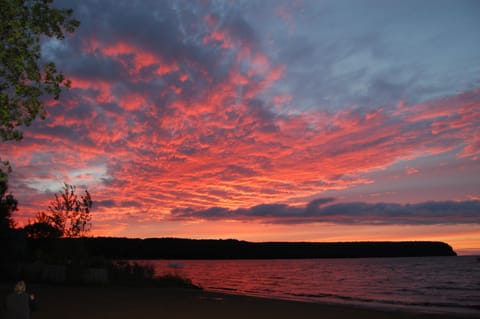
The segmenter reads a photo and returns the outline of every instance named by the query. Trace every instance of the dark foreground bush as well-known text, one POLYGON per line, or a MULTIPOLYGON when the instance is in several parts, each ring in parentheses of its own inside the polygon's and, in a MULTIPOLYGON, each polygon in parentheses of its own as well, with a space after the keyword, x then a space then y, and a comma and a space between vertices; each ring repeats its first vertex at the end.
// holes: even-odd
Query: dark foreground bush
POLYGON ((154 265, 147 263, 143 263, 124 261, 113 261, 107 265, 107 267, 111 284, 116 284, 134 286, 144 286, 188 288, 199 289, 201 288, 193 284, 191 280, 178 274, 169 274, 157 277, 155 276, 154 265))
POLYGON ((166 275, 154 278, 154 285, 157 287, 167 287, 172 288, 170 287, 183 288, 196 289, 200 289, 202 288, 198 286, 194 284, 193 284, 191 280, 178 275, 166 275))
POLYGON ((116 283, 120 283, 124 284, 129 283, 142 283, 151 281, 154 277, 154 269, 153 265, 149 264, 140 264, 135 262, 121 261, 113 261, 109 263, 108 262, 107 267, 111 282, 116 283))

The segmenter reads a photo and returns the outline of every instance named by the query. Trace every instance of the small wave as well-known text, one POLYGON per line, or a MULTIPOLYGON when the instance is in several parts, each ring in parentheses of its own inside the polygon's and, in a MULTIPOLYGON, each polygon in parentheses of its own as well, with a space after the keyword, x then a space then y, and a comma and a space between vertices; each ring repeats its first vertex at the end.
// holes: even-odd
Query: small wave
POLYGON ((418 295, 425 295, 425 292, 421 291, 423 290, 408 288, 402 288, 394 290, 399 293, 403 293, 418 295))
POLYGON ((374 302, 379 302, 379 300, 372 299, 368 298, 361 298, 342 295, 330 294, 323 293, 317 294, 316 294, 293 293, 292 296, 308 298, 315 299, 323 299, 328 298, 346 301, 353 302, 357 301, 360 302, 369 302, 367 303, 374 302))
POLYGON ((445 286, 427 286, 426 289, 436 290, 455 291, 478 291, 478 289, 477 288, 463 287, 445 286))
POLYGON ((289 295, 297 297, 314 298, 323 298, 335 296, 331 294, 316 294, 298 293, 291 293, 287 295, 289 295))
POLYGON ((320 301, 323 299, 328 299, 331 301, 336 301, 334 300, 349 302, 349 303, 372 304, 377 304, 394 306, 417 307, 431 308, 444 309, 463 309, 480 310, 480 305, 466 305, 453 303, 441 302, 415 302, 395 300, 378 299, 368 298, 355 297, 342 295, 319 293, 320 294, 312 294, 296 293, 291 295, 296 297, 303 298, 311 300, 316 300, 320 301))

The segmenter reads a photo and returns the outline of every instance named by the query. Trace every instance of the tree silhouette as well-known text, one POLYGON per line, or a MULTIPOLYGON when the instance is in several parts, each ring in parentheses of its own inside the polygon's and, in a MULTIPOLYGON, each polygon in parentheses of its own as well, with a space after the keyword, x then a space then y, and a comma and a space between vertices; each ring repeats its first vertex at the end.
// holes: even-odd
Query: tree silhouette
POLYGON ((8 232, 15 227, 15 223, 12 217, 12 213, 17 210, 17 201, 11 193, 7 193, 8 189, 8 172, 10 172, 10 168, 7 163, 0 163, 6 166, 5 171, 0 168, 0 235, 2 238, 7 235, 8 232))
POLYGON ((85 189, 85 195, 80 196, 76 194, 76 187, 65 183, 62 193, 55 194, 55 198, 48 207, 46 213, 42 212, 37 213, 35 221, 25 227, 28 236, 32 238, 47 238, 64 237, 75 238, 84 236, 91 230, 91 211, 93 204, 90 193, 85 189))
POLYGON ((39 212, 36 216, 35 222, 29 224, 24 228, 26 233, 29 238, 39 239, 40 238, 58 238, 62 236, 62 231, 56 227, 52 224, 50 216, 49 216, 43 212, 39 212))
POLYGON ((16 245, 15 224, 11 214, 17 210, 17 201, 12 194, 8 193, 8 174, 10 170, 8 163, 0 162, 0 166, 5 166, 0 168, 0 257, 0 264, 1 264, 8 259, 15 258, 16 254, 18 250, 16 245))

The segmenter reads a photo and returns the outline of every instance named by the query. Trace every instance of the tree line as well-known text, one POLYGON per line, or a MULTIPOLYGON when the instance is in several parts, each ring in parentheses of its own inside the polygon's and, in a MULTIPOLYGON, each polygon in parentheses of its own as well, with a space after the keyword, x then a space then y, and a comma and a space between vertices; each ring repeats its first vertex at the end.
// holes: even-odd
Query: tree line
POLYGON ((69 251, 80 240, 87 251, 93 256, 101 256, 112 260, 153 259, 275 259, 318 258, 356 258, 379 257, 409 257, 432 256, 456 256, 451 246, 442 242, 419 241, 403 242, 342 242, 330 243, 308 242, 262 242, 258 243, 231 239, 225 240, 217 240, 207 239, 201 240, 174 238, 149 238, 145 239, 104 237, 90 237, 79 239, 73 238, 34 240, 32 244, 37 247, 58 245, 69 251))

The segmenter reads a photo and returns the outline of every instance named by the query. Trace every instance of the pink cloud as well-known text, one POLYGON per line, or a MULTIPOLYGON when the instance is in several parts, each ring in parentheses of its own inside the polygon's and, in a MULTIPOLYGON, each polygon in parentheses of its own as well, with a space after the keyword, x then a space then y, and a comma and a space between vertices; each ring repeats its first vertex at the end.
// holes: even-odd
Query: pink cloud
MULTIPOLYGON (((375 183, 365 174, 386 169, 400 160, 454 151, 461 157, 477 160, 480 148, 480 90, 413 105, 399 103, 396 108, 357 109, 352 107, 336 111, 309 111, 287 114, 269 108, 285 103, 296 105, 295 96, 270 91, 286 74, 288 66, 276 64, 252 43, 235 38, 227 28, 221 28, 217 19, 210 17, 205 20, 210 32, 202 39, 205 45, 211 47, 219 46, 223 53, 232 52, 229 68, 222 79, 216 82, 205 66, 187 60, 167 62, 162 55, 144 49, 127 41, 102 43, 94 38, 84 42, 83 53, 112 59, 123 67, 127 76, 109 80, 90 79, 72 76, 71 97, 49 106, 55 113, 20 144, 2 145, 2 153, 15 164, 14 189, 24 203, 21 216, 31 216, 46 204, 45 193, 33 187, 33 181, 42 185, 78 180, 95 188, 92 194, 100 202, 113 204, 98 207, 98 219, 106 225, 111 222, 120 230, 133 214, 138 221, 163 220, 175 209, 221 207, 233 210, 252 207, 261 203, 297 202, 325 191, 344 189, 375 183), (170 74, 175 79, 152 87, 139 86, 170 74)), ((406 174, 416 173, 415 169, 408 168, 406 174)))
POLYGON ((110 44, 101 43, 94 38, 85 40, 83 48, 87 54, 102 55, 119 62, 128 72, 134 79, 138 80, 143 69, 152 68, 157 76, 162 76, 179 70, 179 66, 174 62, 171 61, 167 63, 161 56, 148 51, 131 43, 123 42, 118 42, 110 44))
POLYGON ((293 1, 278 7, 275 10, 275 15, 281 18, 281 19, 285 24, 288 28, 289 33, 292 33, 296 27, 296 23, 293 14, 293 12, 297 12, 304 13, 303 2, 302 0, 299 1, 293 1))
POLYGON ((281 18, 288 27, 289 31, 292 32, 295 27, 295 23, 291 12, 286 6, 280 6, 282 7, 278 7, 275 11, 275 14, 281 18))
POLYGON ((121 97, 119 101, 119 105, 124 109, 128 111, 138 110, 142 109, 142 107, 146 102, 146 101, 145 97, 137 93, 130 93, 132 94, 127 94, 121 97))
POLYGON ((419 170, 416 169, 411 167, 407 167, 409 168, 406 168, 406 173, 407 175, 411 175, 419 173, 419 170))
POLYGON ((208 45, 206 44, 219 43, 222 48, 225 49, 230 49, 234 47, 232 40, 228 34, 229 33, 227 33, 223 31, 212 31, 210 34, 206 35, 203 39, 203 44, 208 45))
POLYGON ((71 82, 71 88, 74 89, 91 90, 97 93, 95 98, 98 103, 108 103, 112 102, 113 98, 111 91, 111 84, 105 81, 98 80, 92 79, 70 78, 71 82))
MULTIPOLYGON (((262 114, 243 103, 228 106, 224 103, 237 82, 222 83, 211 89, 208 101, 175 101, 172 116, 159 117, 155 114, 146 122, 129 121, 144 103, 153 103, 149 98, 137 94, 127 95, 117 100, 125 113, 114 118, 116 126, 111 127, 97 113, 91 122, 79 122, 65 114, 52 122, 86 126, 94 145, 76 145, 61 137, 38 133, 35 137, 47 143, 40 145, 26 139, 29 148, 19 145, 9 150, 9 157, 19 170, 27 167, 34 156, 50 153, 52 159, 39 165, 46 172, 58 166, 63 168, 58 175, 48 174, 45 180, 62 182, 58 177, 75 168, 87 168, 89 162, 103 160, 113 184, 99 188, 95 195, 100 199, 109 199, 121 204, 135 193, 142 208, 157 212, 149 218, 167 216, 171 208, 205 208, 216 206, 234 209, 253 206, 259 202, 272 203, 310 196, 326 190, 341 189, 374 182, 361 176, 365 173, 386 168, 400 159, 441 152, 463 144, 462 155, 475 141, 469 134, 477 124, 475 117, 463 116, 463 125, 458 125, 459 117, 451 116, 456 123, 450 131, 434 134, 424 125, 417 126, 397 120, 412 112, 397 113, 380 110, 365 113, 354 109, 313 117, 308 113, 277 118, 272 114, 262 114), (56 143, 49 145, 49 138, 56 143)), ((446 98, 451 102, 451 115, 460 112, 457 105, 463 101, 463 96, 446 98)), ((87 171, 76 177, 90 181, 93 175, 87 171)), ((108 214, 108 208, 99 208, 103 213, 108 214)), ((407 174, 415 173, 415 169, 408 169, 407 174)))

